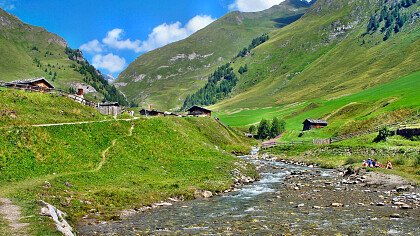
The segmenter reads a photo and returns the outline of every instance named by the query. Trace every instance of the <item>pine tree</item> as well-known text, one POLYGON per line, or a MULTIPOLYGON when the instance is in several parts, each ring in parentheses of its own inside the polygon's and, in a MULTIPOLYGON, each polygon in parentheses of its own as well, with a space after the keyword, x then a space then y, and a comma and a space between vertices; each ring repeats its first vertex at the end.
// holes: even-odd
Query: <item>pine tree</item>
POLYGON ((268 120, 264 119, 262 119, 258 127, 258 130, 257 135, 259 139, 265 139, 269 137, 270 135, 270 122, 268 120))

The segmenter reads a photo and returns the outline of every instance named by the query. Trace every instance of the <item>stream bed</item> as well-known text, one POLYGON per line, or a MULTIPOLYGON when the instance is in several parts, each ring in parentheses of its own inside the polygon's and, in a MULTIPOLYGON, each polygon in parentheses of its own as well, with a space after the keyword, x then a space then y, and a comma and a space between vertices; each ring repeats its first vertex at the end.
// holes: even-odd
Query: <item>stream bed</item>
POLYGON ((186 202, 176 202, 171 205, 131 215, 118 222, 109 222, 89 225, 85 224, 79 225, 78 230, 81 235, 333 235, 337 234, 346 235, 420 235, 420 211, 418 207, 420 196, 418 188, 413 188, 403 192, 396 191, 394 187, 368 186, 364 184, 352 184, 344 183, 338 171, 283 163, 279 162, 243 157, 257 166, 261 176, 261 180, 245 186, 234 192, 208 199, 198 199, 186 202), (411 204, 409 209, 402 209, 394 204, 396 200, 411 204))

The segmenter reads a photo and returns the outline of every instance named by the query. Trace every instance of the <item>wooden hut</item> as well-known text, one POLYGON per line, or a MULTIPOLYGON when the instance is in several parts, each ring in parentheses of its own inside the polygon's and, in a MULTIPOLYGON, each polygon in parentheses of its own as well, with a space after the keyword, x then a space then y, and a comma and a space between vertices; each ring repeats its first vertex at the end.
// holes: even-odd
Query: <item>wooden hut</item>
POLYGON ((306 119, 303 123, 303 131, 319 128, 323 128, 327 126, 328 124, 328 122, 324 120, 306 119))
POLYGON ((6 86, 11 87, 21 88, 25 88, 37 90, 51 90, 55 88, 49 81, 44 78, 35 78, 37 79, 22 80, 14 81, 6 84, 6 86))
POLYGON ((189 109, 188 110, 188 115, 197 116, 206 116, 211 117, 212 111, 208 109, 198 106, 194 106, 189 109))
POLYGON ((105 115, 109 115, 116 116, 120 114, 121 112, 121 108, 118 102, 107 102, 105 103, 100 103, 97 108, 100 113, 105 115))

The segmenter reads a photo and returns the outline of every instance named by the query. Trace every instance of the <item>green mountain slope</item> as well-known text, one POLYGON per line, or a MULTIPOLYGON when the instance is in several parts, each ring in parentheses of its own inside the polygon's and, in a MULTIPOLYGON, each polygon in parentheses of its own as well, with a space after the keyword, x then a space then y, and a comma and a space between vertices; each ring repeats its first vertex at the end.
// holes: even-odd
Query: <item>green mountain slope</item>
POLYGON ((75 83, 84 83, 93 86, 97 92, 86 95, 88 99, 99 101, 104 98, 107 100, 119 101, 123 104, 127 104, 126 100, 121 93, 117 92, 114 87, 108 84, 99 71, 97 71, 84 59, 82 54, 77 50, 72 50, 67 47, 67 43, 64 39, 41 28, 24 23, 14 16, 0 9, 0 81, 11 82, 9 81, 28 79, 38 77, 44 77, 50 81, 56 88, 67 90, 71 87, 75 87, 75 83))
MULTIPOLYGON (((250 109, 256 114, 264 114, 266 110, 275 110, 283 106, 297 106, 308 101, 317 100, 327 101, 360 92, 369 88, 386 83, 420 70, 420 20, 419 16, 420 8, 419 2, 413 4, 409 7, 400 7, 399 14, 407 16, 407 21, 397 34, 393 30, 397 20, 393 19, 391 37, 384 41, 386 30, 381 33, 381 28, 386 26, 385 20, 380 23, 377 31, 366 34, 371 15, 379 15, 383 8, 389 9, 396 6, 400 1, 354 1, 350 2, 342 0, 334 1, 318 0, 311 8, 306 15, 294 23, 272 33, 269 41, 256 48, 252 55, 237 60, 234 65, 237 69, 243 64, 248 64, 248 72, 241 76, 231 98, 217 104, 211 108, 226 114, 234 113, 239 117, 250 109)), ((258 118, 250 119, 248 124, 256 122, 258 118)))
POLYGON ((309 6, 308 2, 303 2, 299 0, 290 0, 265 11, 254 13, 247 13, 233 12, 214 22, 186 39, 142 55, 123 72, 119 76, 117 85, 129 98, 135 100, 143 105, 151 104, 160 109, 179 109, 187 95, 197 90, 204 85, 208 77, 217 67, 230 61, 243 47, 248 45, 252 39, 264 33, 283 27, 300 18, 309 6))
MULTIPOLYGON (((175 197, 186 200, 194 198, 195 190, 206 190, 219 193, 231 187, 234 183, 234 178, 241 178, 237 171, 255 178, 257 174, 254 168, 229 153, 248 153, 252 143, 239 132, 224 126, 212 118, 189 118, 167 117, 122 121, 110 120, 103 122, 37 127, 29 125, 62 122, 69 122, 77 120, 98 120, 104 118, 95 110, 64 97, 53 97, 49 94, 25 92, 8 89, 0 89, 0 176, 0 198, 10 198, 12 202, 22 208, 23 217, 22 222, 29 223, 22 235, 60 235, 54 226, 51 218, 40 215, 39 200, 43 200, 59 207, 69 215, 71 222, 75 227, 86 216, 108 220, 113 219, 120 214, 122 210, 139 208, 175 197), (11 117, 12 113, 5 110, 15 110, 15 116, 11 117)), ((13 230, 0 214, 0 235, 15 235, 21 232, 5 233, 13 230)))

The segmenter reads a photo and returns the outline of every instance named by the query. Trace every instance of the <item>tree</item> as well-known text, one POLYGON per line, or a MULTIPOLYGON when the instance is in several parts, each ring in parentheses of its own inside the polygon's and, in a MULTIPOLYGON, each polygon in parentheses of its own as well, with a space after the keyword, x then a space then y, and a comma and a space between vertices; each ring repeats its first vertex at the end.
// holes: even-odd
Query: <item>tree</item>
POLYGON ((250 134, 254 134, 256 130, 256 126, 255 125, 251 125, 248 130, 250 134))
POLYGON ((269 137, 270 135, 270 122, 268 120, 264 119, 262 119, 258 127, 258 130, 257 135, 259 139, 265 139, 269 137))
POLYGON ((271 124, 270 135, 271 138, 273 138, 277 137, 280 133, 280 123, 278 118, 276 117, 274 117, 271 124))
POLYGON ((374 141, 377 142, 386 141, 389 136, 391 136, 391 132, 387 126, 384 127, 379 130, 378 136, 377 136, 374 141))

